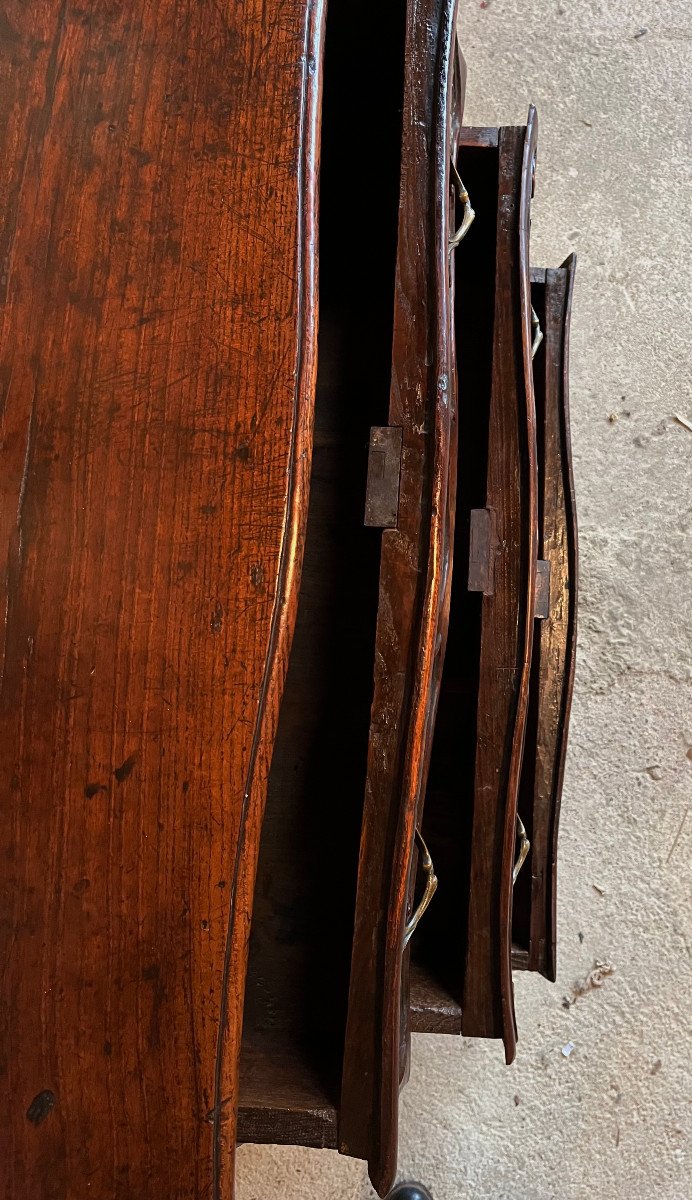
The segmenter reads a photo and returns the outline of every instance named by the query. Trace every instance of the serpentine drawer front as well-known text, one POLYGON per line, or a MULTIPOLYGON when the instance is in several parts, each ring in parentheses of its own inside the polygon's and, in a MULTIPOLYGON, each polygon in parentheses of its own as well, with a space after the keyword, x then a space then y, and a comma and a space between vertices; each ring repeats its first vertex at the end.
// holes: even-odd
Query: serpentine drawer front
POLYGON ((519 796, 519 812, 530 841, 529 859, 514 888, 513 932, 513 966, 538 971, 554 982, 556 971, 556 868, 558 824, 576 654, 577 564, 576 516, 571 463, 568 385, 569 328, 576 261, 573 255, 559 269, 531 270, 532 304, 545 337, 534 359, 539 489, 539 560, 546 565, 547 596, 535 629, 527 731, 519 796))
POLYGON ((528 230, 536 146, 536 117, 532 109, 525 129, 461 130, 458 168, 476 213, 474 225, 458 254, 456 319, 459 380, 459 450, 456 530, 450 626, 422 828, 439 879, 436 897, 413 945, 409 972, 412 1029, 503 1038, 508 1061, 514 1056, 516 1040, 511 967, 528 967, 555 979, 555 868, 558 814, 574 668, 576 597, 576 521, 571 473, 567 395, 568 335, 574 268, 572 259, 557 271, 528 271, 528 230))
POLYGON ((368 1161, 371 1179, 382 1196, 391 1188, 396 1170, 399 1085, 408 1045, 408 1008, 402 1013, 401 975, 417 817, 434 717, 433 695, 442 659, 450 576, 452 531, 448 500, 454 489, 455 385, 452 309, 456 191, 453 171, 465 76, 455 40, 455 4, 449 0, 411 0, 380 8, 334 0, 327 16, 320 192, 320 319, 312 485, 298 617, 272 762, 256 883, 240 1071, 239 1139, 330 1146, 368 1161), (377 71, 363 91, 353 91, 353 65, 361 51, 364 27, 377 71))

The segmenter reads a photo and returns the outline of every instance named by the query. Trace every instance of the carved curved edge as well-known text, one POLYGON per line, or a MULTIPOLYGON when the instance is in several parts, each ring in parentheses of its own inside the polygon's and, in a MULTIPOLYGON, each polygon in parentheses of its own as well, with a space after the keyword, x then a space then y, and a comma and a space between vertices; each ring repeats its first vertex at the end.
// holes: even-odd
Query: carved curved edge
POLYGON ((246 779, 240 830, 230 886, 228 935, 224 963, 224 988, 217 1046, 213 1116, 213 1200, 233 1200, 238 1078, 247 954, 260 835, 274 739, 296 617, 308 508, 317 358, 317 266, 318 186, 320 153, 319 122, 321 110, 326 0, 312 0, 306 8, 302 77, 299 181, 298 277, 298 345, 293 406, 293 435, 290 455, 284 524, 268 645, 246 779))
POLYGON ((530 262, 530 206, 534 188, 537 149, 538 121, 535 107, 531 105, 528 113, 522 166, 519 225, 519 257, 525 413, 525 449, 528 465, 528 490, 524 515, 526 523, 525 534, 528 547, 528 560, 524 565, 525 589, 524 623, 521 633, 523 644, 522 668, 512 744, 505 814, 503 857, 499 907, 501 944, 500 975, 502 1000, 503 1038, 506 1062, 511 1064, 516 1054, 517 1033, 511 963, 512 939, 513 864, 515 859, 517 806, 528 706, 534 623, 534 598, 538 541, 536 421, 532 353, 530 262))
POLYGON ((497 137, 473 143, 499 147, 499 187, 492 376, 489 418, 487 508, 495 511, 499 549, 495 569, 495 586, 484 593, 482 604, 477 739, 475 762, 467 948, 462 1001, 462 1033, 471 1036, 503 1038, 507 1063, 512 1061, 517 1048, 511 968, 511 931, 516 814, 527 711, 532 645, 537 542, 537 466, 535 406, 531 357, 531 324, 529 258, 530 207, 537 138, 537 117, 532 105, 526 127, 499 129, 497 137))
POLYGON ((578 587, 578 529, 572 458, 569 395, 569 342, 577 257, 572 253, 561 265, 568 272, 562 336, 562 351, 561 394, 559 400, 559 413, 566 536, 567 542, 566 567, 568 583, 568 609, 564 674, 558 728, 554 782, 551 800, 550 856, 546 918, 545 970, 549 979, 554 982, 556 977, 557 888, 556 883, 559 821, 576 662, 578 587))
MULTIPOLYGON (((432 466, 433 497, 426 590, 419 636, 417 662, 405 765, 405 775, 396 845, 400 852, 394 864, 391 910, 396 917, 389 928, 387 965, 393 976, 385 982, 403 1001, 400 1012, 404 1019, 399 1041, 408 1061, 410 1042, 408 980, 409 950, 402 960, 405 948, 404 927, 414 905, 419 855, 415 840, 422 817, 449 627, 456 507, 458 426, 456 345, 453 331, 456 252, 448 253, 448 237, 454 232, 455 194, 448 163, 456 161, 466 86, 466 65, 455 35, 438 95, 436 164, 441 186, 436 197, 438 238, 436 242, 437 362, 449 364, 447 398, 439 392, 435 410, 435 436, 432 466)), ((441 44, 441 55, 447 53, 447 39, 441 44)), ((456 29, 456 12, 450 28, 456 29)))
POLYGON ((539 972, 554 983, 556 972, 556 859, 560 803, 574 671, 576 624, 576 515, 572 477, 568 401, 568 339, 575 261, 572 255, 559 270, 532 270, 533 299, 544 326, 545 346, 536 365, 536 392, 540 469, 540 554, 550 565, 549 607, 544 619, 539 620, 535 630, 527 743, 525 747, 519 804, 531 832, 530 873, 520 884, 521 893, 514 915, 514 968, 539 972))
MULTIPOLYGON (((449 257, 448 309, 451 314, 448 341, 448 356, 450 364, 451 398, 452 403, 446 476, 447 486, 442 523, 441 574, 435 638, 435 649, 426 719, 423 756, 421 766, 421 785, 416 813, 417 824, 421 819, 430 761, 449 628, 456 508, 458 445, 458 386, 456 340, 454 333, 454 305, 456 252, 449 257)), ((450 112, 449 152, 451 160, 456 162, 462 121, 466 82, 466 64, 457 39, 455 43, 450 112)), ((415 880, 413 876, 415 842, 411 848, 409 871, 408 904, 412 905, 415 880)), ((438 283, 442 295, 444 285, 440 269, 438 283)), ((455 204, 453 193, 449 213, 454 214, 455 204)))
POLYGON ((400 1066, 400 1003, 404 928, 417 812, 423 781, 438 627, 449 572, 444 570, 452 410, 449 330, 451 320, 448 240, 450 223, 451 78, 455 50, 456 0, 410 0, 407 11, 406 66, 390 423, 405 429, 399 527, 383 533, 374 692, 360 857, 339 1132, 340 1152, 367 1159, 371 1182, 381 1197, 390 1190, 396 1173, 400 1066), (383 646, 393 638, 384 625, 394 622, 399 670, 393 671, 383 646), (423 251, 419 249, 421 213, 433 211, 423 251), (433 347, 433 363, 427 362, 426 348, 433 347))

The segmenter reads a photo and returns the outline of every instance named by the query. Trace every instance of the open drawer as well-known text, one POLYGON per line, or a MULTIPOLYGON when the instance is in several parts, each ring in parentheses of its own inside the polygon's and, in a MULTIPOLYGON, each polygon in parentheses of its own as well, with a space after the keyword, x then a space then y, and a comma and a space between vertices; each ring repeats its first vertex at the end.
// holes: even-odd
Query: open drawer
POLYGON ((545 581, 542 606, 535 626, 526 738, 519 795, 519 814, 531 843, 527 862, 515 885, 512 925, 514 967, 538 971, 554 982, 556 970, 556 868, 558 825, 576 651, 577 563, 577 531, 571 460, 568 383, 569 329, 576 259, 571 255, 559 269, 531 269, 532 304, 543 332, 543 342, 533 362, 537 421, 539 556, 545 581))
POLYGON ((452 538, 449 516, 455 423, 451 241, 455 212, 452 164, 461 117, 464 71, 456 52, 454 0, 402 0, 379 15, 361 3, 331 3, 327 19, 320 195, 320 324, 311 493, 297 621, 272 760, 255 890, 240 1070, 238 1140, 327 1145, 368 1161, 371 1179, 382 1196, 391 1188, 396 1170, 398 1095, 408 1029, 401 1021, 401 965, 415 826, 432 732, 435 683, 442 655, 452 538), (351 83, 365 21, 379 66, 367 89, 353 94, 351 83))
POLYGON ((457 267, 456 337, 459 366, 459 455, 454 568, 449 634, 422 828, 440 881, 435 902, 413 945, 410 967, 411 1029, 503 1037, 508 1061, 513 1055, 516 1038, 510 969, 524 966, 555 979, 555 871, 558 819, 576 649, 576 519, 570 455, 568 399, 568 341, 575 259, 571 257, 559 270, 528 270, 528 210, 535 157, 535 115, 531 109, 526 130, 463 130, 458 166, 476 208, 476 221, 457 267))
POLYGON ((529 276, 529 232, 538 121, 532 107, 526 127, 462 130, 457 166, 476 211, 475 223, 459 255, 456 303, 456 346, 459 376, 459 442, 453 576, 449 633, 422 827, 439 879, 438 895, 412 948, 411 997, 413 1028, 453 1028, 471 1036, 502 1037, 508 1062, 514 1057, 516 1038, 511 969, 513 879, 517 849, 517 812, 532 655, 537 549, 538 472, 532 354, 534 337, 529 276))
POLYGON ((367 89, 352 91, 352 67, 358 56, 366 8, 362 1, 333 0, 326 23, 324 87, 321 128, 318 362, 309 506, 296 625, 275 738, 260 845, 250 938, 240 1069, 238 1141, 337 1146, 356 885, 367 762, 382 532, 363 523, 370 428, 388 423, 398 218, 402 99, 407 0, 368 23, 379 66, 367 89), (374 110, 379 117, 368 138, 362 132, 374 110))

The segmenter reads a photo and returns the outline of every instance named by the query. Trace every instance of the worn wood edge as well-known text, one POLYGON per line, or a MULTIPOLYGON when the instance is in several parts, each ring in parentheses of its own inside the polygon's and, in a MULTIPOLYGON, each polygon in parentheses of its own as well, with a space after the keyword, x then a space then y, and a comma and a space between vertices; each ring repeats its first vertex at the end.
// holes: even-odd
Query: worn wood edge
POLYGON ((529 267, 530 208, 537 142, 538 124, 536 109, 532 104, 529 108, 524 144, 519 221, 519 259, 522 314, 522 338, 528 485, 527 506, 527 520, 529 539, 529 556, 526 586, 527 600, 524 617, 523 644, 524 650, 510 762, 508 795, 505 816, 502 879, 500 894, 500 935, 502 944, 500 974, 503 1021, 503 1038, 506 1062, 511 1064, 516 1054, 517 1034, 511 964, 512 947, 511 935, 513 889, 512 876, 516 839, 516 814, 527 711, 533 635, 533 602, 538 544, 536 422, 531 346, 532 342, 529 267), (533 454, 529 451, 533 442, 533 454))
POLYGON ((499 143, 499 128, 481 127, 477 127, 465 126, 461 131, 460 146, 471 148, 497 148, 499 143))
POLYGON ((318 1061, 302 1059, 299 1045, 290 1038, 283 1039, 267 1032, 244 1043, 237 1120, 237 1143, 307 1145, 316 1148, 337 1148, 337 1108, 325 1086, 318 1061))
MULTIPOLYGON (((530 848, 523 873, 531 875, 531 886, 527 897, 528 927, 519 934, 513 917, 512 935, 519 937, 512 945, 512 970, 542 972, 545 953, 545 913, 548 888, 545 868, 541 873, 540 864, 544 858, 547 869, 547 851, 542 847, 538 828, 543 826, 535 803, 539 793, 538 772, 540 753, 540 715, 546 702, 544 695, 544 642, 549 646, 550 614, 550 610, 535 629, 529 702, 529 718, 535 709, 536 728, 525 743, 519 801, 523 798, 529 806, 525 812, 521 810, 524 821, 531 821, 530 848), (531 783, 524 786, 524 781, 529 779, 531 783)), ((534 391, 536 399, 537 443, 542 449, 539 483, 539 553, 546 557, 548 552, 544 543, 546 531, 546 494, 549 471, 547 456, 548 437, 547 428, 549 406, 547 400, 552 359, 558 360, 559 349, 558 344, 562 334, 561 309, 559 322, 553 315, 549 300, 548 280, 557 273, 546 268, 531 266, 530 271, 531 299, 534 309, 540 316, 543 339, 534 367, 534 391)), ((550 558, 553 593, 556 586, 555 569, 557 564, 550 558)))
MULTIPOLYGON (((449 630, 453 568, 453 554, 456 513, 458 438, 458 376, 454 328, 456 261, 458 247, 449 258, 449 290, 450 334, 449 349, 450 375, 453 385, 451 422, 441 588, 428 725, 422 771, 423 785, 418 803, 417 824, 422 825, 426 786, 431 758, 434 732, 449 630)), ((461 1031, 461 1006, 414 958, 409 949, 404 952, 402 1008, 407 1017, 407 1033, 442 1033, 459 1035, 461 1031)), ((455 49, 455 67, 452 87, 450 153, 456 163, 460 142, 466 83, 466 65, 457 37, 455 49)), ((414 901, 417 856, 414 852, 409 873, 407 915, 411 912, 414 901)), ((410 1060, 410 1035, 406 1049, 410 1060)))
MULTIPOLYGON (((381 985, 377 988, 379 1009, 372 1014, 379 1033, 374 1043, 381 1053, 372 1060, 369 1073, 374 1099, 368 1132, 359 1134, 358 1124, 350 1125, 350 1106, 362 1101, 363 1082, 344 1078, 339 1131, 340 1152, 367 1159, 370 1179, 379 1196, 385 1196, 395 1180, 398 1142, 397 1121, 399 1082, 400 998, 406 902, 420 778, 411 778, 411 759, 414 744, 420 744, 425 718, 425 696, 435 651, 434 638, 430 632, 437 610, 430 611, 431 598, 439 595, 442 503, 446 489, 446 465, 444 480, 437 476, 443 436, 447 438, 451 412, 449 401, 449 360, 445 353, 444 389, 438 372, 433 457, 433 488, 430 512, 431 545, 415 649, 411 657, 412 694, 408 704, 407 735, 401 740, 405 747, 393 862, 381 865, 391 880, 381 985), (446 434, 440 434, 440 416, 445 423, 446 434), (421 613, 431 612, 426 623, 421 613)), ((435 172, 430 190, 434 196, 433 236, 438 252, 435 264, 435 288, 429 321, 445 324, 437 314, 449 301, 448 268, 449 189, 449 102, 458 0, 442 0, 437 28, 435 61, 427 66, 435 72, 433 135, 436 150, 429 158, 429 170, 435 172), (443 273, 443 290, 440 295, 440 269, 443 273)), ((410 0, 407 8, 406 59, 408 72, 404 87, 411 88, 412 64, 420 61, 420 28, 417 18, 420 0, 410 0)), ((399 255, 401 248, 402 217, 407 201, 405 180, 402 175, 399 215, 399 255)), ((386 570, 388 531, 383 534, 380 580, 386 570)), ((358 892, 366 868, 361 841, 358 892)), ((349 1031, 347 1027, 345 1070, 347 1066, 349 1031)))
POLYGON ((228 922, 215 1067, 212 1148, 212 1200, 233 1200, 239 1066, 244 992, 254 884, 260 837, 247 838, 248 825, 258 830, 263 816, 271 752, 296 616, 308 504, 317 359, 317 211, 319 156, 318 124, 321 110, 326 0, 312 0, 305 14, 298 191, 299 218, 297 256, 298 288, 298 343, 293 408, 292 442, 289 460, 284 522, 268 644, 249 759, 229 896, 228 922), (257 770, 261 747, 267 751, 261 775, 257 770))
POLYGON ((511 960, 513 970, 527 971, 530 969, 529 958, 529 952, 526 948, 513 944, 511 960))
POLYGON ((237 1145, 248 1143, 268 1145, 298 1145, 318 1149, 337 1149, 337 1112, 333 1106, 299 1109, 284 1107, 248 1107, 239 1107, 237 1123, 237 1145))
POLYGON ((546 908, 546 952, 545 973, 550 982, 555 982, 557 965, 557 863, 559 822, 576 662, 578 586, 578 535, 576 501, 571 446, 571 433, 569 395, 569 350, 571 319, 577 259, 573 252, 560 267, 568 273, 562 340, 562 390, 560 408, 560 423, 566 529, 568 537, 567 567, 570 584, 565 678, 563 684, 553 801, 551 808, 551 828, 549 833, 550 859, 549 893, 546 908))
MULTIPOLYGON (((568 587, 567 617, 563 660, 553 749, 549 759, 546 846, 542 886, 531 902, 529 948, 513 948, 513 968, 538 972, 551 982, 556 982, 556 869, 559 816, 574 672, 576 640, 576 523, 569 426, 568 375, 568 345, 575 256, 571 255, 559 269, 531 269, 532 282, 547 289, 552 284, 560 288, 559 309, 553 321, 555 348, 553 352, 557 359, 557 390, 550 401, 557 418, 557 435, 563 498, 561 509, 565 526, 565 554, 560 566, 561 577, 566 576, 568 587)), ((550 626, 543 626, 538 637, 543 638, 550 626)), ((552 335, 549 321, 546 328, 546 339, 552 335)))
POLYGON ((441 983, 421 963, 413 963, 411 969, 410 1025, 412 1033, 435 1033, 460 1036, 461 1032, 461 1005, 441 983))
MULTIPOLYGON (((434 409, 434 434, 428 564, 418 638, 395 850, 390 891, 390 911, 395 917, 388 923, 384 979, 385 996, 399 1016, 404 930, 415 850, 415 831, 424 791, 436 705, 434 679, 436 658, 441 662, 437 644, 441 616, 451 587, 451 554, 454 515, 448 512, 451 433, 455 404, 452 388, 450 252, 448 246, 450 223, 450 159, 454 152, 451 103, 454 62, 457 48, 456 27, 458 0, 452 0, 443 6, 438 29, 434 126, 434 145, 431 168, 436 173, 433 186, 435 204, 434 255, 435 288, 430 317, 436 333, 437 388, 434 409)), ((388 1082, 392 1104, 398 1101, 398 1037, 394 1044, 388 1082)), ((385 1173, 382 1181, 387 1190, 392 1186, 396 1169, 396 1149, 394 1145, 391 1177, 385 1173)))
POLYGON ((498 804, 503 805, 501 846, 499 850, 500 866, 499 894, 492 898, 493 928, 497 931, 493 943, 494 970, 491 991, 499 1008, 490 1025, 477 1022, 475 1013, 468 1006, 468 961, 462 1008, 463 1032, 470 1036, 499 1037, 503 1040, 506 1063, 511 1063, 515 1057, 517 1036, 512 978, 511 931, 513 892, 512 878, 516 839, 516 816, 527 712, 533 636, 533 602, 538 542, 537 515, 537 461, 535 404, 531 355, 531 318, 529 268, 530 205, 537 138, 536 109, 531 105, 525 127, 502 127, 499 134, 523 134, 515 237, 520 315, 520 341, 515 344, 517 401, 519 426, 518 447, 520 461, 525 461, 526 484, 521 492, 520 525, 521 584, 519 593, 517 663, 519 670, 516 699, 509 721, 509 750, 504 798, 498 796, 498 804))

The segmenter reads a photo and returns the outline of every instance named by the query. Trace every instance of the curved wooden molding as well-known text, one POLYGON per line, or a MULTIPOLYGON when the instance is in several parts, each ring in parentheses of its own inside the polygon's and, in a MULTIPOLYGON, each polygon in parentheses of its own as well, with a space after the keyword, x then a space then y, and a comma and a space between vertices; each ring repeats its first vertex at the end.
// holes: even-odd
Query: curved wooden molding
POLYGON ((529 262, 530 202, 533 188, 537 135, 537 115, 531 106, 526 128, 500 128, 497 145, 499 161, 493 351, 486 507, 494 513, 497 546, 492 594, 483 594, 467 949, 462 1004, 462 1033, 472 1036, 503 1037, 507 1062, 515 1058, 516 1036, 511 969, 512 871, 515 856, 517 799, 527 710, 532 644, 537 541, 537 488, 535 410, 532 373, 529 262))
POLYGON ((530 833, 531 848, 526 879, 519 881, 513 934, 515 946, 525 952, 514 960, 554 981, 556 970, 556 870, 559 812, 575 666, 577 595, 577 529, 569 425, 569 331, 576 260, 572 254, 559 269, 532 271, 532 295, 544 329, 544 341, 535 363, 539 477, 539 557, 550 564, 550 601, 546 619, 538 621, 535 632, 529 718, 520 792, 520 811, 530 833))
POLYGON ((234 859, 215 1074, 213 1121, 214 1139, 214 1200, 232 1200, 236 1138, 234 1119, 238 1101, 238 1068, 242 1029, 243 1002, 254 885, 266 791, 281 698, 297 611, 309 492, 317 354, 317 201, 319 170, 319 130, 326 0, 312 0, 304 7, 304 28, 301 64, 300 108, 298 114, 297 168, 296 333, 295 379, 290 427, 291 439, 281 545, 265 663, 244 791, 242 819, 234 859))
POLYGON ((455 0, 411 0, 408 4, 402 160, 391 394, 389 422, 404 431, 398 528, 383 532, 374 686, 340 1113, 339 1143, 341 1152, 368 1159, 371 1180, 381 1197, 392 1187, 396 1169, 401 1027, 402 950, 417 809, 423 785, 431 718, 437 636, 444 605, 448 535, 449 462, 454 400, 450 338, 450 154, 452 146, 452 95, 456 5, 455 0))

